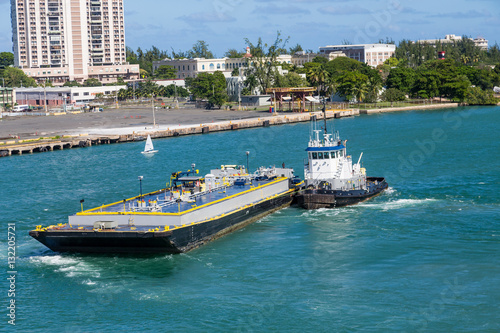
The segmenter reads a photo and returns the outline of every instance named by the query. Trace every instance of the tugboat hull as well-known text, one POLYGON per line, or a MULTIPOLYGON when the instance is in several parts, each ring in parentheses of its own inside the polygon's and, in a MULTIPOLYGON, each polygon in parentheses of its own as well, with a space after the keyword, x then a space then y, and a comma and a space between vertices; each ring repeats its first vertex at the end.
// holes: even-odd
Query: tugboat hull
POLYGON ((367 177, 367 190, 348 190, 344 191, 340 190, 330 190, 319 188, 308 188, 301 191, 296 195, 297 204, 303 208, 310 210, 324 208, 334 208, 357 204, 361 202, 369 199, 383 192, 388 186, 388 185, 384 178, 376 177, 367 177))

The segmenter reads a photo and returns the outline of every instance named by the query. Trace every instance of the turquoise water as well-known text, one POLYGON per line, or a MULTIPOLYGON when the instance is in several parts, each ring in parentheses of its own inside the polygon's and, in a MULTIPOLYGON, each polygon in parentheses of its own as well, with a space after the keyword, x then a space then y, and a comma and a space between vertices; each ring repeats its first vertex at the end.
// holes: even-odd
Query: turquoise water
POLYGON ((284 162, 302 176, 302 165, 310 127, 308 123, 157 140, 154 145, 160 152, 151 158, 141 157, 142 142, 1 158, 0 212, 3 229, 1 260, 7 272, 7 223, 15 223, 17 240, 16 281, 16 327, 8 325, 9 284, 2 278, 3 321, 0 330, 74 332, 254 331, 335 332, 369 331, 374 332, 499 332, 498 305, 500 301, 500 209, 499 142, 500 106, 429 111, 402 112, 340 119, 328 124, 339 130, 355 160, 364 152, 363 161, 369 175, 386 177, 391 187, 385 194, 357 206, 333 210, 307 211, 292 207, 275 213, 241 230, 187 254, 146 256, 64 255, 52 252, 28 236, 28 231, 40 224, 65 223, 68 215, 80 210, 80 199, 85 199, 85 209, 136 195, 140 192, 137 176, 143 175, 144 192, 163 187, 171 172, 185 170, 194 162, 202 173, 221 164, 246 164, 245 150, 250 150, 250 167, 284 162))

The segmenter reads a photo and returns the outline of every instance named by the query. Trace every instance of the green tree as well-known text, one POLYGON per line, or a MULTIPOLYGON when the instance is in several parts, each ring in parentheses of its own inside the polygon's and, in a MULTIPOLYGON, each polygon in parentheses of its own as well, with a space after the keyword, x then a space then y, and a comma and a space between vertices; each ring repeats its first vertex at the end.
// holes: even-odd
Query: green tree
POLYGON ((311 68, 307 75, 308 80, 313 86, 318 87, 318 91, 324 92, 325 90, 325 84, 327 81, 329 77, 329 73, 324 67, 320 65, 321 66, 316 66, 311 68))
POLYGON ((137 55, 133 50, 133 49, 127 46, 126 49, 126 56, 127 62, 131 63, 132 64, 138 64, 139 62, 137 56, 137 55))
POLYGON ((6 68, 14 65, 14 57, 13 53, 9 52, 1 52, 0 55, 0 68, 6 68))
POLYGON ((253 94, 255 89, 258 87, 259 83, 255 75, 251 74, 247 76, 244 82, 245 88, 246 90, 244 95, 251 95, 253 94))
POLYGON ((85 80, 83 86, 85 87, 89 87, 102 86, 102 84, 98 79, 92 78, 88 78, 90 79, 85 80))
POLYGON ((158 67, 155 72, 155 77, 158 79, 172 79, 176 78, 177 69, 176 69, 172 66, 166 65, 162 65, 158 67))
POLYGON ((384 61, 384 64, 387 65, 391 67, 396 67, 398 65, 399 61, 398 59, 394 57, 391 57, 384 61))
POLYGON ((54 86, 51 80, 46 80, 39 84, 40 87, 54 87, 54 86))
POLYGON ((386 83, 387 88, 395 88, 402 91, 406 93, 410 92, 414 84, 416 78, 416 74, 414 69, 407 67, 396 67, 391 69, 387 78, 386 83))
POLYGON ((356 98, 357 102, 361 102, 364 98, 367 91, 367 86, 368 76, 364 74, 358 72, 352 71, 354 72, 347 72, 341 76, 337 79, 338 85, 338 90, 339 94, 349 100, 356 98))
POLYGON ((329 61, 328 60, 326 57, 320 56, 315 56, 312 60, 313 63, 325 64, 329 61))
POLYGON ((224 56, 228 58, 242 58, 244 56, 245 52, 240 52, 235 49, 229 49, 229 50, 225 52, 224 56))
POLYGON ((384 101, 389 102, 391 103, 391 107, 393 106, 393 102, 398 101, 403 101, 407 98, 406 97, 404 92, 396 88, 387 88, 381 95, 381 99, 384 101))
POLYGON ((70 87, 80 87, 82 86, 79 82, 75 81, 66 81, 63 85, 63 86, 70 87))
POLYGON ((412 92, 423 98, 428 98, 430 99, 439 95, 440 78, 438 72, 434 70, 419 70, 417 74, 414 85, 413 84, 412 92))
POLYGON ((213 74, 205 73, 201 73, 195 78, 185 83, 189 84, 189 88, 194 97, 202 99, 208 99, 209 105, 210 107, 214 105, 220 108, 228 99, 226 83, 226 80, 224 76, 221 71, 217 71, 213 74))
POLYGON ((295 46, 289 48, 289 54, 293 55, 298 52, 303 51, 303 49, 300 44, 296 44, 295 46))
POLYGON ((376 102, 379 96, 380 91, 382 88, 382 78, 379 76, 370 76, 372 77, 368 77, 368 79, 366 83, 366 91, 365 102, 372 103, 376 102))
POLYGON ((189 53, 190 58, 203 58, 210 59, 215 58, 213 54, 208 48, 209 45, 204 41, 202 40, 198 40, 193 46, 189 53))
POLYGON ((298 74, 293 72, 290 72, 284 75, 279 75, 279 73, 276 77, 276 81, 273 86, 276 87, 303 87, 307 86, 307 81, 303 77, 298 74))
POLYGON ((253 57, 247 60, 248 63, 245 72, 245 76, 254 75, 262 91, 266 91, 266 89, 271 87, 276 80, 276 76, 279 74, 276 68, 277 58, 280 54, 280 49, 284 48, 288 42, 288 38, 284 40, 281 38, 281 34, 278 30, 276 39, 274 43, 270 45, 263 43, 261 37, 255 45, 246 38, 245 41, 250 48, 253 57))
POLYGON ((1 74, 5 81, 5 87, 35 87, 37 86, 36 82, 33 78, 29 77, 20 69, 12 67, 7 67, 9 68, 4 69, 1 74))
POLYGON ((468 79, 465 75, 459 75, 449 80, 442 85, 440 90, 445 97, 453 98, 457 98, 461 103, 465 100, 468 89, 471 85, 470 81, 468 79))
POLYGON ((306 87, 307 85, 307 80, 302 77, 302 76, 298 74, 293 72, 290 72, 285 75, 285 79, 287 83, 287 87, 306 87))
POLYGON ((239 68, 236 68, 236 67, 232 70, 231 75, 231 76, 235 77, 239 76, 239 68))
POLYGON ((466 93, 465 99, 466 103, 470 104, 471 105, 493 105, 498 104, 499 100, 493 96, 493 92, 491 91, 483 91, 481 88, 477 87, 469 87, 466 93))

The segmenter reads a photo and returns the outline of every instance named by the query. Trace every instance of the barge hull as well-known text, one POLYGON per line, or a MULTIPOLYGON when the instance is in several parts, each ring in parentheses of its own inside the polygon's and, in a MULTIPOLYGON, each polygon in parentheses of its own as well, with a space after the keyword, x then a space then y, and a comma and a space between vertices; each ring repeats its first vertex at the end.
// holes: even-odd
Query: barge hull
POLYGON ((94 231, 90 230, 80 231, 74 230, 70 231, 66 230, 29 231, 31 236, 55 252, 104 253, 184 253, 248 225, 275 211, 290 205, 293 198, 293 192, 291 191, 279 196, 263 201, 244 209, 231 213, 210 221, 189 225, 167 231, 152 232, 146 231, 94 231))

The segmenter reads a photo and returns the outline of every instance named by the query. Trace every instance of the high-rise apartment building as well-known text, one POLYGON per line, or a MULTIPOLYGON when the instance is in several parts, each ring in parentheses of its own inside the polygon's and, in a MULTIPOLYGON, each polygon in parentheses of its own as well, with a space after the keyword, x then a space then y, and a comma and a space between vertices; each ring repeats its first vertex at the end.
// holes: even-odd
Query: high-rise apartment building
POLYGON ((62 84, 67 81, 75 80, 81 82, 89 78, 98 78, 102 83, 115 82, 119 76, 126 80, 133 80, 139 78, 139 66, 126 64, 124 15, 123 0, 11 0, 11 12, 13 35, 13 46, 15 65, 20 68, 28 75, 40 81, 49 80, 56 84, 62 84))

